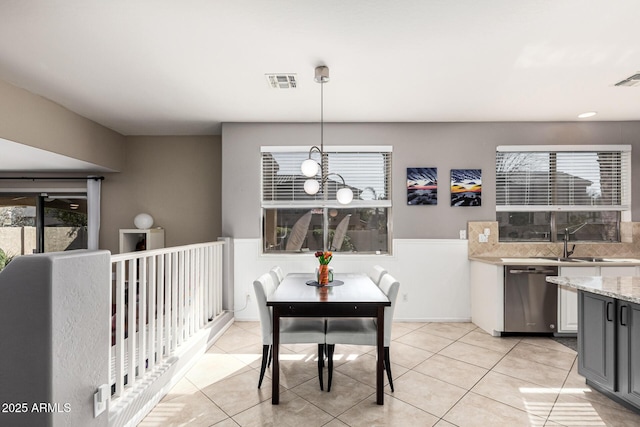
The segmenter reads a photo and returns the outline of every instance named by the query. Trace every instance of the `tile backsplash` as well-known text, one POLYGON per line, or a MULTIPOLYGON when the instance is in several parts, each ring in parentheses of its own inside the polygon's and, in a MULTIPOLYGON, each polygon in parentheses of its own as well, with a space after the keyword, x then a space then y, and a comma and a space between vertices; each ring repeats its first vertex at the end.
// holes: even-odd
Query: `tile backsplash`
MULTIPOLYGON (((563 248, 563 242, 498 242, 498 222, 479 221, 468 223, 467 235, 469 240, 468 251, 469 256, 479 257, 483 256, 492 257, 525 257, 562 256, 563 248), (484 233, 487 228, 490 232, 487 238, 487 242, 479 242, 479 236, 484 233)), ((640 257, 640 223, 630 222, 621 223, 621 243, 593 243, 585 242, 576 244, 573 256, 594 257, 640 257)), ((571 247, 574 242, 570 242, 571 247)))

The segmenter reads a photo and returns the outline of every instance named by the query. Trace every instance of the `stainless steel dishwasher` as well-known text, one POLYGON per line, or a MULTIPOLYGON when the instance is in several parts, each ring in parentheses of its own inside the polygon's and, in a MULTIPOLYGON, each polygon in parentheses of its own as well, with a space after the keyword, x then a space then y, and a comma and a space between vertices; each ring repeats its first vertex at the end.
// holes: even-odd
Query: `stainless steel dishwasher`
POLYGON ((557 285, 546 282, 546 276, 558 276, 558 266, 514 266, 504 265, 505 274, 504 287, 504 331, 514 333, 552 333, 556 332, 557 314, 557 285))

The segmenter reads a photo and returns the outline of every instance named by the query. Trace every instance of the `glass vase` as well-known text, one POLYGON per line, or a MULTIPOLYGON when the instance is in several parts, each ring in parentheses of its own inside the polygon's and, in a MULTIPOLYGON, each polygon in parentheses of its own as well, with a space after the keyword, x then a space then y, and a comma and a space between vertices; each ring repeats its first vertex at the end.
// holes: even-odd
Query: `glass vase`
POLYGON ((324 264, 320 264, 318 270, 318 283, 321 285, 327 285, 329 282, 329 266, 324 264))

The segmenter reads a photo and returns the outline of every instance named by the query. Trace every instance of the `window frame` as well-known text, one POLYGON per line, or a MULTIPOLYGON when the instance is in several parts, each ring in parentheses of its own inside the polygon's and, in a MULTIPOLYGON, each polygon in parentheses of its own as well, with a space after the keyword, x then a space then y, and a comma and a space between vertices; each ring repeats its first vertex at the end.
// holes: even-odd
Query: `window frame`
MULTIPOLYGON (((384 199, 361 200, 355 193, 351 203, 344 205, 338 203, 335 197, 326 197, 322 199, 309 197, 309 200, 265 200, 265 180, 264 157, 265 153, 299 153, 304 157, 300 162, 309 156, 309 146, 261 146, 260 164, 260 210, 262 254, 292 254, 305 252, 279 251, 267 251, 265 231, 266 209, 306 208, 313 210, 323 210, 323 241, 326 242, 330 231, 328 210, 335 209, 355 209, 359 208, 386 209, 387 223, 387 250, 384 254, 391 254, 392 244, 392 169, 393 147, 389 145, 369 146, 330 146, 324 145, 325 157, 342 153, 358 154, 363 153, 382 154, 386 155, 382 166, 386 175, 383 179, 384 184, 384 199)), ((344 170, 337 168, 332 168, 329 164, 329 173, 343 174, 344 170)), ((353 254, 381 253, 379 250, 353 252, 353 254)), ((359 172, 358 165, 354 162, 349 173, 359 172)), ((369 187, 361 188, 353 186, 363 194, 369 187)), ((314 153, 310 156, 320 163, 318 154, 314 153)), ((350 186, 349 179, 345 176, 345 185, 350 186)), ((291 190, 292 194, 296 190, 291 190)), ((331 189, 327 192, 331 194, 331 189)))
MULTIPOLYGON (((550 214, 550 237, 548 241, 556 243, 558 233, 556 215, 563 212, 597 212, 614 211, 619 213, 616 223, 617 241, 620 241, 620 222, 631 220, 631 183, 632 179, 631 162, 631 145, 517 145, 515 146, 497 146, 496 151, 496 216, 501 212, 546 212, 550 214), (569 153, 620 153, 619 164, 615 177, 620 180, 616 197, 617 203, 590 205, 583 204, 571 205, 550 203, 549 200, 558 200, 561 196, 574 193, 563 193, 553 185, 558 173, 567 173, 555 168, 555 161, 558 153, 569 153), (547 153, 553 160, 549 160, 547 176, 548 188, 558 192, 549 195, 547 203, 533 203, 513 204, 501 203, 500 193, 503 185, 508 186, 508 173, 500 177, 498 170, 499 153, 547 153)), ((532 240, 500 240, 507 242, 523 242, 532 240)), ((543 188, 532 185, 525 188, 533 190, 543 188)), ((504 200, 508 200, 508 187, 504 191, 504 200)))

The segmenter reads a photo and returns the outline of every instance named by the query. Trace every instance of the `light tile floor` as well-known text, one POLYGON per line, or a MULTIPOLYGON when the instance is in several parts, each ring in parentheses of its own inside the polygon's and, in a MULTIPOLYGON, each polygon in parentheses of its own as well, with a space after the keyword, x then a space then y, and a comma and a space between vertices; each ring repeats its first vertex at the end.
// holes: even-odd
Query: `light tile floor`
POLYGON ((577 374, 577 359, 574 351, 548 338, 522 337, 495 338, 469 323, 393 323, 391 356, 395 393, 385 386, 385 406, 375 405, 375 348, 362 346, 336 346, 334 375, 331 393, 320 391, 317 378, 316 345, 281 345, 281 382, 280 405, 271 405, 271 382, 269 369, 261 388, 257 390, 261 353, 260 326, 258 322, 235 322, 171 391, 138 426, 161 426, 373 426, 517 426, 640 426, 640 415, 628 410, 586 386, 583 378, 577 374))

